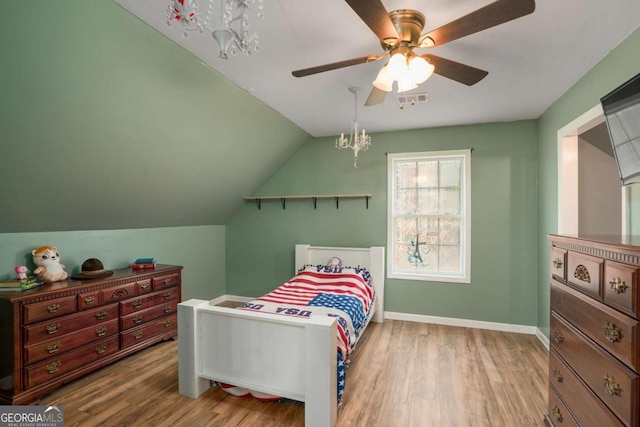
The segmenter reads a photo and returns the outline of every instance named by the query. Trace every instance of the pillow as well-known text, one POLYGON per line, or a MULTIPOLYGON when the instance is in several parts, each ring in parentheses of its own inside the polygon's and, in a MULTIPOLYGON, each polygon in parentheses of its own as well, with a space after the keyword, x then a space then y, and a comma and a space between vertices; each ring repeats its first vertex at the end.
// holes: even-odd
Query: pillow
POLYGON ((312 271, 326 273, 349 274, 355 274, 360 275, 369 286, 372 286, 370 272, 366 268, 358 266, 356 267, 342 266, 342 262, 340 258, 332 256, 326 265, 321 264, 317 265, 307 264, 298 270, 298 273, 305 271, 312 271), (339 267, 335 264, 338 263, 339 267))

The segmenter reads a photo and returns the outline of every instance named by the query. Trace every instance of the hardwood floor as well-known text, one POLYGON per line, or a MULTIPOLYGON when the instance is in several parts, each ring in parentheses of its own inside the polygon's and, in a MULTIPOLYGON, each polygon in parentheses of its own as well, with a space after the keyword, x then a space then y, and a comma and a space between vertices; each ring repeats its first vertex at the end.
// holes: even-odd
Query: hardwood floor
MULTIPOLYGON (((543 415, 546 411, 548 352, 535 336, 466 328, 387 320, 384 324, 371 324, 354 352, 348 374, 344 401, 338 412, 338 426, 424 427, 501 426, 543 426, 543 415)), ((113 426, 189 426, 304 426, 304 405, 291 401, 263 403, 255 399, 234 397, 217 388, 211 388, 196 400, 178 395, 177 341, 168 341, 149 348, 65 386, 40 401, 44 405, 64 405, 66 427, 113 426)))

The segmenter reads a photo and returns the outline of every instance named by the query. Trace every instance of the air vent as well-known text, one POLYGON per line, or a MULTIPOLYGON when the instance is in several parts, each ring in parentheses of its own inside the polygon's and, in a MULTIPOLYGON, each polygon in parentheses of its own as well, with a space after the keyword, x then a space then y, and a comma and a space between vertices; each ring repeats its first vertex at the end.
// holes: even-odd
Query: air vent
POLYGON ((403 109, 405 105, 414 105, 417 103, 422 103, 427 102, 428 98, 427 93, 417 93, 419 94, 397 95, 397 99, 400 109, 403 109))

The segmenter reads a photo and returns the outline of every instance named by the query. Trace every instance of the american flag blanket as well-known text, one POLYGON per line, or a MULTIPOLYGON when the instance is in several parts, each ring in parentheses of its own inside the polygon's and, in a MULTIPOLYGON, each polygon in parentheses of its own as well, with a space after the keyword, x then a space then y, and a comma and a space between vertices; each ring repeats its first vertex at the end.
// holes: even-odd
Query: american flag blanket
POLYGON ((332 316, 337 318, 338 366, 338 399, 340 400, 344 391, 345 375, 344 364, 349 362, 349 357, 371 316, 375 300, 375 293, 369 273, 365 268, 347 268, 320 265, 316 266, 305 266, 290 280, 266 295, 244 304, 240 309, 279 314, 289 316, 303 317, 320 316, 332 316))

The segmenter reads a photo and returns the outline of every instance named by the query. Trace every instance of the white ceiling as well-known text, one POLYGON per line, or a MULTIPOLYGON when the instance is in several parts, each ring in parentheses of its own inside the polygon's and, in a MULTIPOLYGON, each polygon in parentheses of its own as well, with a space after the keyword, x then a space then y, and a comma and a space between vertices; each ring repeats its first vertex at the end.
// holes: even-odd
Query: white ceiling
MULTIPOLYGON (((252 15, 251 28, 260 35, 260 52, 248 58, 243 52, 227 60, 218 57, 219 48, 210 34, 190 33, 186 39, 179 23, 167 26, 166 10, 172 0, 114 0, 132 13, 195 55, 242 88, 289 119, 315 137, 333 135, 348 131, 354 118, 354 96, 347 88, 362 87, 358 97, 358 125, 371 132, 536 118, 591 68, 640 25, 640 0, 538 0, 532 14, 429 50, 421 49, 418 53, 430 53, 488 71, 489 75, 477 84, 469 87, 435 74, 411 93, 428 93, 428 102, 399 109, 395 93, 390 93, 382 105, 363 107, 382 62, 363 64, 300 78, 293 77, 290 71, 382 52, 378 39, 343 0, 264 0, 264 21, 252 15)), ((382 0, 387 10, 416 9, 426 15, 425 33, 491 3, 486 0, 382 0)), ((206 0, 197 0, 201 11, 206 11, 206 0)))

